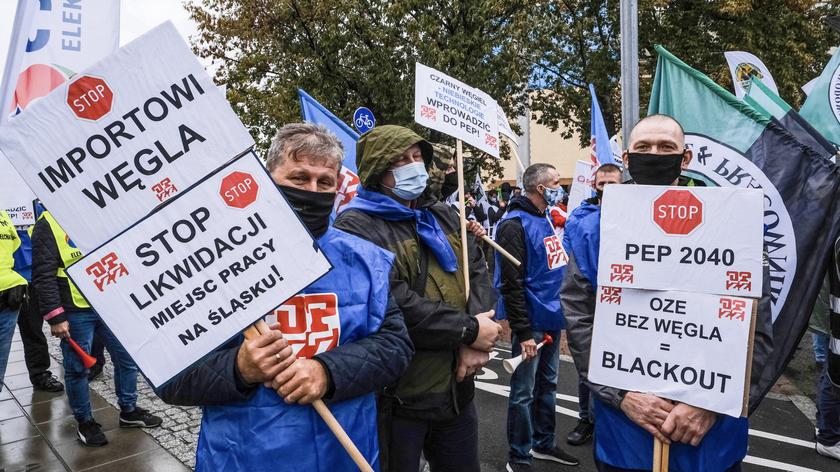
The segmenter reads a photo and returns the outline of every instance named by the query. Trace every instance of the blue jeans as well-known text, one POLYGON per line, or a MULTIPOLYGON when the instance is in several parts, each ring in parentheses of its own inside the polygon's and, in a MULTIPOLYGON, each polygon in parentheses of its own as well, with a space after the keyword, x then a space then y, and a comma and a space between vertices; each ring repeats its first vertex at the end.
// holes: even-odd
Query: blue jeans
POLYGON ((816 364, 817 363, 822 364, 826 362, 827 352, 830 335, 823 333, 818 333, 812 332, 811 335, 814 354, 816 364))
POLYGON ((18 310, 2 309, 0 312, 0 392, 2 391, 4 378, 10 351, 12 339, 14 334, 18 316, 18 310))
MULTIPOLYGON (((114 369, 114 382, 119 406, 123 412, 131 412, 135 408, 137 396, 137 382, 138 368, 125 349, 96 313, 91 310, 67 313, 71 337, 89 354, 91 350, 94 332, 98 330, 103 336, 105 345, 112 358, 114 369)), ((62 339, 61 344, 67 397, 75 418, 80 422, 91 420, 92 416, 88 384, 89 369, 85 368, 80 358, 66 340, 62 339)))
MULTIPOLYGON (((557 382, 559 362, 559 332, 549 332, 555 342, 538 349, 537 357, 526 362, 521 363, 511 376, 507 423, 507 433, 510 446, 509 461, 513 463, 531 463, 532 457, 529 450, 547 451, 555 447, 555 413, 557 382)), ((512 356, 521 356, 521 348, 519 338, 514 334, 512 338, 512 356)), ((544 337, 544 333, 534 333, 534 340, 538 345, 544 337)))
POLYGON ((817 391, 817 416, 816 414, 818 431, 817 438, 818 442, 826 446, 831 446, 840 443, 840 388, 833 386, 828 375, 827 364, 821 373, 817 391))

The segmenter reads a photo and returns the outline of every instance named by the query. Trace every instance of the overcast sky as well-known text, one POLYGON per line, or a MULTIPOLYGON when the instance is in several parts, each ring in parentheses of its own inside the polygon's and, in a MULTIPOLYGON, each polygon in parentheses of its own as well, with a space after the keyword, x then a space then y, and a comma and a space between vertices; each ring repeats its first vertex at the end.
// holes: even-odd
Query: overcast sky
MULTIPOLYGON (((189 17, 182 4, 182 0, 121 0, 120 43, 122 45, 132 40, 166 20, 171 20, 182 35, 186 38, 196 33, 196 26, 189 17)), ((6 60, 13 22, 17 6, 18 0, 0 0, 0 75, 6 60)))

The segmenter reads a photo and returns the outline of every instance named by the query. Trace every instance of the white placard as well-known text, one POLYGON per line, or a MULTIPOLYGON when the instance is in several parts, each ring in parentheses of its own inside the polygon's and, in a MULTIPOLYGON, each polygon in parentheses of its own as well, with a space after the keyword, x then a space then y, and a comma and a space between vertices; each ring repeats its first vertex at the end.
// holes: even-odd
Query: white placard
POLYGON ((496 101, 487 94, 445 74, 422 64, 416 62, 415 91, 415 121, 419 124, 461 140, 497 158, 499 157, 499 127, 496 101))
POLYGON ((78 261, 68 269, 68 274, 153 384, 159 386, 191 365, 330 270, 330 264, 271 179, 255 154, 248 153, 213 173, 194 187, 168 202, 161 208, 78 261))
POLYGON ((0 148, 24 179, 82 251, 88 252, 138 220, 163 201, 190 186, 214 169, 253 145, 253 140, 171 22, 166 22, 66 82, 0 129, 0 148))
POLYGON ((598 286, 588 377, 594 383, 630 391, 645 392, 738 418, 743 412, 749 342, 754 301, 746 298, 683 292, 651 291, 598 286))
POLYGON ((603 285, 652 290, 675 290, 759 298, 762 292, 763 268, 763 194, 761 190, 733 188, 673 187, 634 185, 607 185, 604 191, 601 216, 601 239, 598 269, 598 285, 603 285))
POLYGON ((6 210, 15 226, 27 226, 35 224, 35 215, 33 202, 36 198, 34 194, 24 182, 2 153, 0 153, 0 208, 6 210))
POLYGON ((509 121, 504 111, 501 106, 499 106, 497 102, 493 102, 496 103, 498 120, 498 130, 499 134, 503 135, 509 138, 513 143, 513 145, 518 146, 518 136, 512 129, 509 121))
POLYGON ((591 162, 578 160, 575 165, 575 171, 569 194, 568 207, 569 213, 579 206, 585 200, 592 197, 593 193, 592 182, 593 184, 593 166, 591 162))

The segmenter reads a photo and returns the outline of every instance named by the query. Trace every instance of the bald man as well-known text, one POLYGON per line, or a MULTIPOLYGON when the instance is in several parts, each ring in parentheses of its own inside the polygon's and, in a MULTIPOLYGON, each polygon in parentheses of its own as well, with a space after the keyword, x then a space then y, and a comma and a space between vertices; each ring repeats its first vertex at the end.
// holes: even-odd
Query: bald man
MULTIPOLYGON (((641 392, 630 392, 587 382, 587 376, 594 315, 600 233, 600 207, 596 207, 578 221, 577 236, 570 241, 570 258, 561 291, 561 300, 566 317, 569 346, 580 375, 596 395, 593 401, 595 421, 595 457, 598 470, 603 472, 647 470, 652 469, 653 437, 671 445, 670 466, 679 471, 738 471, 747 451, 748 423, 747 418, 735 418, 641 392)), ((692 160, 692 152, 686 147, 683 128, 675 119, 664 115, 653 115, 640 121, 631 132, 628 149, 623 153, 623 159, 633 179, 632 183, 663 186, 685 184, 680 176, 692 160)), ((752 370, 751 395, 772 348, 772 323, 770 314, 769 275, 765 266, 764 284, 756 328, 752 370)))

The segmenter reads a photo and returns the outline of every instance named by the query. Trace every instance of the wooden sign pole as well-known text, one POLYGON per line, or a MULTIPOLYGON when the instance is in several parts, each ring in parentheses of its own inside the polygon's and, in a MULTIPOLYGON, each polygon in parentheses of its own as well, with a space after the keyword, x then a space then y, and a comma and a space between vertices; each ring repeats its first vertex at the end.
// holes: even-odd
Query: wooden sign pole
POLYGON ((459 138, 457 141, 456 149, 458 188, 458 193, 460 202, 459 207, 461 244, 463 263, 462 271, 464 276, 465 294, 465 298, 468 302, 470 293, 469 262, 467 242, 465 193, 464 184, 464 166, 462 150, 462 142, 459 138))
MULTIPOLYGON (((320 398, 311 403, 313 407, 327 425, 331 431, 359 469, 361 472, 373 472, 372 468, 359 450, 326 405, 320 398)), ((252 325, 243 332, 246 339, 252 339, 257 336, 268 331, 270 329, 265 321, 261 319, 252 325)))

